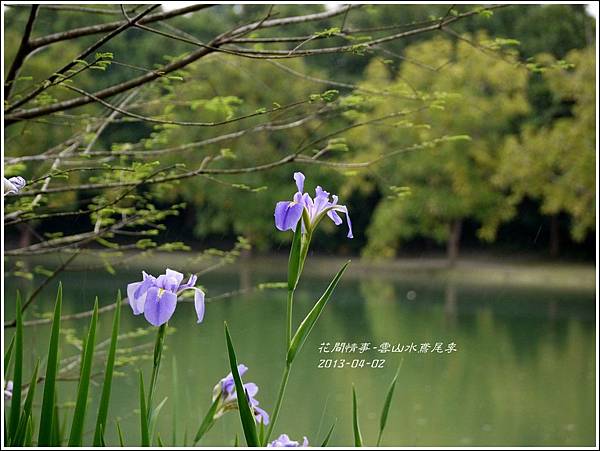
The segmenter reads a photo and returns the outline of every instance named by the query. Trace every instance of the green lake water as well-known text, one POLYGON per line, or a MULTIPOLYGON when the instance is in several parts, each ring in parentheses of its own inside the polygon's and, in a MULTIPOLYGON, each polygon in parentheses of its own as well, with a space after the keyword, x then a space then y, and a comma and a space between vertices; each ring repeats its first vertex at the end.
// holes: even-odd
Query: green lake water
MULTIPOLYGON (((595 296, 593 292, 457 285, 412 278, 351 274, 341 282, 294 365, 275 435, 285 432, 298 441, 305 435, 313 445, 320 445, 333 421, 337 421, 330 445, 352 445, 352 383, 356 388, 364 444, 375 445, 383 400, 399 362, 403 360, 382 444, 386 446, 593 446, 595 442, 595 365, 596 343, 595 296), (331 352, 338 343, 357 344, 357 351, 320 353, 320 346, 327 343, 331 352), (436 343, 444 351, 454 342, 456 352, 431 352, 436 343), (380 352, 384 342, 404 352, 380 352), (422 342, 432 345, 428 352, 419 352, 422 342), (367 342, 371 349, 359 353, 358 346, 367 342), (417 352, 405 351, 414 343, 417 352)), ((156 401, 168 397, 157 428, 164 443, 171 444, 174 425, 179 446, 185 434, 192 437, 209 406, 213 385, 229 372, 222 324, 227 320, 240 362, 250 367, 244 381, 258 384, 260 406, 272 413, 284 360, 285 291, 264 290, 208 302, 204 324, 196 325, 193 304, 181 302, 171 322, 156 401), (176 361, 177 379, 172 369, 176 361)), ((118 444, 114 420, 119 420, 127 445, 139 445, 137 369, 141 369, 149 381, 153 335, 122 339, 121 347, 137 346, 125 356, 130 360, 114 381, 106 438, 109 444, 118 444)), ((102 306, 113 302, 116 289, 140 278, 137 271, 111 276, 102 272, 65 274, 63 315, 90 309, 97 294, 102 306)), ((210 274, 201 278, 209 297, 253 283, 285 280, 285 269, 263 270, 245 272, 242 278, 232 271, 210 274)), ((295 318, 296 326, 327 285, 332 273, 303 278, 296 297, 295 318)), ((207 446, 232 445, 236 435, 244 442, 237 411, 226 413, 200 443, 207 446)), ((34 326, 26 329, 26 377, 37 357, 44 357, 48 344, 49 326, 34 326)), ((89 320, 64 321, 63 359, 79 353, 70 336, 81 336, 89 320)), ((60 382, 61 421, 70 416, 77 382, 60 382)), ((150 328, 142 317, 134 317, 128 305, 122 309, 121 332, 150 328)), ((28 312, 27 320, 52 309, 54 283, 28 312)), ((89 431, 94 427, 100 384, 93 386, 87 420, 89 431)), ((98 343, 110 336, 112 312, 100 316, 98 343)), ((12 319, 14 284, 7 282, 5 316, 12 319)), ((77 374, 77 367, 63 374, 67 378, 77 374)), ((42 390, 38 390, 35 401, 39 404, 42 390)), ((99 360, 96 370, 101 372, 104 364, 99 360)))

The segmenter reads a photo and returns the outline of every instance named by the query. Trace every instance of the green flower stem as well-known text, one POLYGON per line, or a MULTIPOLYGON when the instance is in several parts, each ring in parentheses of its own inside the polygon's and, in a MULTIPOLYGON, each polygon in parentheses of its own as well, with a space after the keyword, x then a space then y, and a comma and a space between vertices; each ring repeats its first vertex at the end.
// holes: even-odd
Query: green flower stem
POLYGON ((291 343, 292 335, 292 329, 293 325, 292 314, 294 290, 288 290, 287 300, 286 329, 286 349, 288 349, 291 343))
POLYGON ((263 446, 266 446, 267 441, 268 442, 278 417, 280 409, 282 404, 285 391, 289 377, 291 366, 286 364, 282 377, 277 399, 276 403, 271 419, 270 423, 265 436, 263 446))
POLYGON ((167 322, 159 327, 155 344, 154 350, 153 367, 150 385, 148 393, 148 398, 146 407, 148 412, 147 417, 149 420, 152 409, 152 401, 156 387, 157 380, 161 362, 162 358, 162 352, 164 345, 164 341, 166 334, 167 322))

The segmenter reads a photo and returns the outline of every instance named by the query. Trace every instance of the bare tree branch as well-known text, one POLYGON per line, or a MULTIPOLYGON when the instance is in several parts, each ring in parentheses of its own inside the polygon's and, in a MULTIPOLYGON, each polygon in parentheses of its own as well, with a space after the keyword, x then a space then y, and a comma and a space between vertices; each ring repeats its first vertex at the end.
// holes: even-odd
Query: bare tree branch
POLYGON ((31 52, 31 43, 30 39, 37 14, 39 9, 39 5, 32 5, 29 17, 17 52, 8 72, 4 85, 4 100, 7 100, 13 87, 19 71, 28 54, 31 52))

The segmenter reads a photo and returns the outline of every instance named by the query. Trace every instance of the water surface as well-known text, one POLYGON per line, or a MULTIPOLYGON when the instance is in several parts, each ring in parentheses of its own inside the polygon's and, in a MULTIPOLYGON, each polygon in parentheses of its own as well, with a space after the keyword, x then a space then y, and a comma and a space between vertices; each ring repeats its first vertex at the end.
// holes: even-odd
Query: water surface
MULTIPOLYGON (((416 278, 364 275, 343 279, 294 365, 285 401, 275 433, 287 432, 294 440, 306 435, 312 445, 319 445, 333 422, 337 421, 331 445, 352 445, 351 386, 356 387, 364 443, 374 445, 385 392, 401 360, 402 365, 382 445, 393 446, 594 446, 595 434, 595 296, 593 292, 459 285, 416 278), (323 344, 330 351, 344 343, 348 352, 321 352, 323 344), (404 352, 380 352, 383 342, 404 352), (368 343, 370 349, 358 352, 362 343, 368 343), (428 352, 418 352, 423 344, 429 344, 428 352), (457 351, 445 352, 451 342, 457 351)), ((272 412, 283 364, 284 307, 285 292, 266 289, 208 303, 204 323, 196 326, 193 304, 180 304, 171 322, 156 401, 168 397, 157 427, 163 441, 170 444, 175 425, 177 444, 181 445, 185 434, 192 437, 210 404, 212 386, 229 371, 222 323, 227 320, 240 361, 250 368, 244 380, 259 384, 258 398, 263 408, 272 412)), ((138 346, 121 357, 128 362, 114 382, 106 442, 116 444, 115 420, 119 420, 127 445, 139 445, 136 371, 141 368, 149 381, 151 348, 152 335, 123 339, 122 347, 138 346)), ((99 271, 65 274, 63 315, 88 310, 97 294, 102 305, 113 302, 116 289, 138 279, 137 271, 111 276, 99 271)), ((261 282, 285 280, 285 274, 277 268, 248 271, 241 278, 233 272, 210 273, 201 280, 210 296, 261 282)), ((329 274, 304 278, 296 296, 295 320, 297 325, 327 285, 329 274)), ((233 445, 236 435, 244 442, 236 412, 227 413, 204 438, 201 445, 233 445)), ((26 363, 30 369, 37 357, 46 355, 49 326, 26 328, 26 363)), ((63 358, 78 354, 76 339, 87 326, 87 319, 64 322, 63 358)), ((68 418, 76 382, 64 381, 59 384, 62 416, 68 418)), ((142 317, 134 317, 127 306, 122 312, 121 332, 149 328, 142 317)), ((48 289, 28 315, 29 319, 52 308, 53 298, 48 289)), ((87 427, 92 430, 100 389, 99 385, 93 387, 87 427)), ((111 312, 101 316, 98 342, 110 335, 111 312)), ((14 284, 7 284, 5 314, 12 319, 14 284)), ((78 374, 77 368, 64 376, 78 374)))

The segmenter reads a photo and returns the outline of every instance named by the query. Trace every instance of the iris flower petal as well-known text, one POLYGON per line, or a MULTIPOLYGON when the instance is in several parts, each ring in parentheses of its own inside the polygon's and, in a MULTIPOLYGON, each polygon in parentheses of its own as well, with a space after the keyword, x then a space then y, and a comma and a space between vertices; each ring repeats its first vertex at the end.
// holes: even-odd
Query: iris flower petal
POLYGON ((244 383, 244 388, 249 398, 254 398, 258 392, 259 388, 258 387, 255 383, 246 383, 245 385, 244 383))
POLYGON ((147 291, 144 313, 146 320, 155 326, 160 326, 168 321, 172 316, 175 310, 177 302, 177 298, 176 294, 168 291, 163 291, 159 296, 159 288, 153 287, 147 291))
POLYGON ((289 230, 294 230, 302 215, 302 212, 304 207, 298 203, 286 201, 282 201, 277 203, 275 210, 275 224, 277 228, 282 231, 289 230))
POLYGON ((201 323, 203 321, 205 310, 205 295, 203 291, 198 288, 194 288, 195 292, 194 296, 194 300, 195 308, 197 316, 197 323, 201 323))
POLYGON ((254 407, 253 405, 254 415, 255 417, 258 422, 262 422, 265 426, 269 424, 269 416, 267 412, 261 408, 255 405, 254 407))
POLYGON ((167 268, 166 270, 166 274, 165 274, 168 279, 173 280, 175 281, 176 285, 175 289, 172 291, 176 291, 179 286, 180 286, 183 279, 183 274, 177 271, 173 270, 167 268))
POLYGON ((129 303, 132 308, 134 315, 138 315, 144 312, 144 306, 146 298, 146 292, 143 292, 135 296, 136 291, 144 282, 129 283, 127 287, 127 292, 129 303))
POLYGON ((298 190, 299 194, 304 192, 304 185, 305 177, 303 173, 299 172, 295 172, 294 175, 294 179, 296 183, 298 190))

